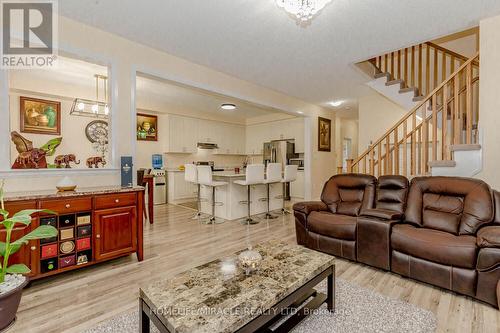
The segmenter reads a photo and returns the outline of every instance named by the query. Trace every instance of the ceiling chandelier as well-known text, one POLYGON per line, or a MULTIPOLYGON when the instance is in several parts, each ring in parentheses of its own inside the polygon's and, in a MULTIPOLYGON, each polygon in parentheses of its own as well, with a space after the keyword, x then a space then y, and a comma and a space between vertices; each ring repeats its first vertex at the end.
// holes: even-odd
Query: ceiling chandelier
POLYGON ((332 0, 276 0, 277 5, 296 18, 298 23, 306 23, 309 21, 325 7, 332 0))
POLYGON ((84 116, 98 118, 108 118, 110 110, 108 103, 108 77, 104 75, 95 74, 96 100, 91 100, 80 98, 76 98, 73 103, 70 113, 72 115, 84 116), (100 83, 102 83, 102 94, 104 99, 102 102, 99 95, 100 87, 100 83))

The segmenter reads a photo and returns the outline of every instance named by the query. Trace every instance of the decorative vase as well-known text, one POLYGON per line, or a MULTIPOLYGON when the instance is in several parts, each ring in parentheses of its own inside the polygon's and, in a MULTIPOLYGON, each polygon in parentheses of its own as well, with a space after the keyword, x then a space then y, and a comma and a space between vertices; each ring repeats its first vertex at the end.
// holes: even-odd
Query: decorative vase
POLYGON ((239 254, 238 258, 239 266, 245 271, 245 275, 250 275, 250 274, 258 269, 261 261, 262 261, 262 257, 258 251, 253 250, 251 246, 247 250, 239 254))
POLYGON ((48 123, 47 126, 51 128, 55 127, 56 125, 56 112, 52 106, 48 106, 45 110, 44 114, 46 115, 48 119, 48 123))
POLYGON ((25 286, 29 283, 29 279, 26 277, 25 281, 20 285, 14 289, 4 294, 0 295, 0 332, 14 324, 16 318, 16 314, 19 306, 23 290, 25 286))
POLYGON ((57 183, 56 188, 57 188, 59 192, 72 191, 74 191, 75 190, 77 186, 75 182, 67 176, 65 176, 62 180, 57 183))

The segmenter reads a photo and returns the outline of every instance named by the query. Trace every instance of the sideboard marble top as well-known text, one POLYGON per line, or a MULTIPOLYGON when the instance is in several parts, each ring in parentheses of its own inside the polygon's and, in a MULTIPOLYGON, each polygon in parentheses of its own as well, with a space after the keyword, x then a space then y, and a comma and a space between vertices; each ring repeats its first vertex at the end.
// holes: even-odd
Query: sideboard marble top
POLYGON ((24 192, 9 192, 5 193, 5 201, 33 200, 46 199, 51 199, 66 198, 84 196, 91 196, 104 194, 119 193, 123 193, 144 191, 144 187, 139 186, 131 187, 109 186, 99 187, 78 188, 74 191, 62 192, 58 192, 57 189, 51 190, 47 190, 24 192))
POLYGON ((299 246, 276 241, 268 241, 254 247, 263 257, 259 270, 247 277, 237 263, 237 256, 241 251, 230 256, 216 260, 189 270, 172 278, 161 280, 140 289, 141 296, 163 320, 171 331, 182 333, 187 332, 232 332, 240 328, 274 305, 326 269, 334 264, 334 257, 299 246))

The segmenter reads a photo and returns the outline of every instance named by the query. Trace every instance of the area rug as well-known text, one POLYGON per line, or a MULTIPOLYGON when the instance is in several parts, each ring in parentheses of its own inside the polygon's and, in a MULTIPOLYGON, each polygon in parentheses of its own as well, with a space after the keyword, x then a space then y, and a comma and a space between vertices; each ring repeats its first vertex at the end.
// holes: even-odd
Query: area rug
MULTIPOLYGON (((403 301, 392 299, 377 293, 352 284, 340 279, 336 279, 336 310, 334 314, 327 313, 325 304, 315 313, 309 316, 293 329, 293 333, 348 332, 412 332, 416 333, 435 332, 437 321, 433 313, 403 301)), ((134 310, 122 314, 101 323, 92 329, 85 331, 85 333, 96 333, 100 332, 117 333, 134 333, 138 331, 138 311, 134 310)), ((326 283, 321 283, 317 289, 326 292, 326 283)), ((158 332, 153 324, 151 332, 158 332)))

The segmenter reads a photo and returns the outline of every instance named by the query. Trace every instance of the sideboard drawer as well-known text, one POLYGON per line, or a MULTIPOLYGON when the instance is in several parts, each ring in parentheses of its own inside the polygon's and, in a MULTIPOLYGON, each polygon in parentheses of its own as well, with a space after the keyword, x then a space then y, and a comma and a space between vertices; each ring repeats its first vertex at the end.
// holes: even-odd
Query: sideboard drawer
POLYGON ((92 211, 92 200, 89 196, 85 198, 63 199, 54 200, 40 201, 40 205, 41 209, 46 209, 51 210, 59 214, 59 215, 69 213, 87 211, 92 211))
POLYGON ((136 203, 136 193, 120 193, 122 194, 117 194, 97 196, 95 199, 95 209, 105 209, 117 207, 134 206, 136 203))
MULTIPOLYGON (((9 216, 12 216, 20 211, 28 209, 35 209, 37 208, 36 201, 12 201, 10 202, 5 202, 5 210, 9 212, 9 216)), ((0 217, 0 221, 3 220, 3 217, 0 217)))

